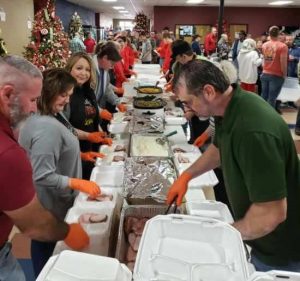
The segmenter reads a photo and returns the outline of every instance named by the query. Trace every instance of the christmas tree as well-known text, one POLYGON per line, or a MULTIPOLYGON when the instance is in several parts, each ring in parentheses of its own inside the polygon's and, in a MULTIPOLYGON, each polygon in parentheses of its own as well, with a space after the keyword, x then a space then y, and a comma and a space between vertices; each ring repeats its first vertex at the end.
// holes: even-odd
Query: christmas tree
POLYGON ((25 48, 24 57, 30 61, 38 67, 43 71, 46 69, 56 67, 64 67, 70 55, 68 44, 68 38, 67 34, 63 30, 63 26, 61 20, 55 15, 55 11, 54 0, 48 0, 46 8, 42 9, 36 13, 33 25, 30 43, 25 48))
POLYGON ((69 26, 69 35, 70 39, 74 38, 76 32, 77 34, 77 32, 82 36, 83 36, 82 21, 79 15, 78 15, 76 11, 72 16, 69 26))
POLYGON ((149 33, 149 22, 147 16, 142 13, 138 13, 135 18, 135 22, 136 24, 134 28, 134 31, 139 32, 137 33, 144 32, 149 33))

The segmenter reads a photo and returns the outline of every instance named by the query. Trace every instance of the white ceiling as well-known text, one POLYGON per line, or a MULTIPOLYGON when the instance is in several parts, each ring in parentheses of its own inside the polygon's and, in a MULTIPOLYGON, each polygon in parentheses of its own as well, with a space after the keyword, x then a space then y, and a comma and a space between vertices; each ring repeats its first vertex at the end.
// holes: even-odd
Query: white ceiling
MULTIPOLYGON (((156 6, 219 6, 220 2, 219 0, 205 0, 200 4, 187 4, 185 0, 118 0, 115 2, 104 2, 101 0, 66 0, 68 1, 90 9, 96 12, 102 13, 112 18, 123 19, 133 19, 136 13, 142 11, 151 19, 153 15, 153 7, 156 6), (114 6, 123 6, 129 13, 127 17, 112 8, 114 6)), ((274 7, 267 4, 275 0, 224 0, 225 6, 246 7, 274 7)), ((284 6, 285 7, 300 7, 300 0, 293 0, 295 3, 284 6)))

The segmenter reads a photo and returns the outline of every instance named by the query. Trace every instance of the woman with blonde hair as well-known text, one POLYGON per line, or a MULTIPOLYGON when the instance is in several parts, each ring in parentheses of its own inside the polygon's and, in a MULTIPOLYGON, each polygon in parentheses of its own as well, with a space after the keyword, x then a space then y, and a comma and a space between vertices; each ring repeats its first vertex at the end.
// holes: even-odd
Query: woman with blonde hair
MULTIPOLYGON (((70 100, 70 104, 66 109, 66 114, 72 126, 76 128, 80 142, 80 148, 81 152, 88 152, 93 151, 95 152, 99 150, 99 143, 111 145, 113 141, 109 138, 105 138, 106 134, 99 131, 99 111, 94 90, 95 86, 95 69, 92 60, 88 54, 83 52, 76 53, 69 59, 65 68, 76 80, 77 84, 74 88, 73 94, 70 100)), ((90 160, 83 157, 82 165, 83 179, 89 179, 92 170, 94 166, 90 160)))

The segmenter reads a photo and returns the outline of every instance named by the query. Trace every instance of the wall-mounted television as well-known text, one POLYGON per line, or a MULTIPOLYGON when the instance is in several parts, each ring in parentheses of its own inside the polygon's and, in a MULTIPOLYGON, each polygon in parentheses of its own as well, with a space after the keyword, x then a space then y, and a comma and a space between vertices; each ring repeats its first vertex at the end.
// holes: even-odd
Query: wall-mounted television
POLYGON ((179 27, 179 35, 182 36, 192 36, 194 34, 193 29, 194 29, 193 25, 182 25, 180 26, 179 27))

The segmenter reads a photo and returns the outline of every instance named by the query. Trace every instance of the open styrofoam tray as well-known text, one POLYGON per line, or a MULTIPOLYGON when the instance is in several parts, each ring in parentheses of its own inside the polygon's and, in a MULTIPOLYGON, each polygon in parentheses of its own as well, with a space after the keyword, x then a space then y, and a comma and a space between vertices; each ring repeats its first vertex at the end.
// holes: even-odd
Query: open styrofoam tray
POLYGON ((174 154, 179 153, 193 153, 194 155, 198 155, 198 157, 202 155, 201 154, 200 150, 196 146, 189 144, 176 144, 172 146, 171 145, 171 149, 174 154), (179 149, 185 151, 183 152, 176 152, 176 149, 179 149))
POLYGON ((183 215, 170 215, 166 216, 157 216, 149 220, 146 224, 142 237, 137 257, 133 276, 135 281, 163 280, 176 281, 246 281, 249 276, 243 243, 239 232, 234 228, 228 224, 217 220, 183 215))
POLYGON ((90 208, 105 209, 114 208, 115 205, 119 195, 118 196, 118 191, 114 188, 101 188, 101 194, 105 194, 113 196, 111 201, 105 201, 101 202, 97 201, 92 201, 88 200, 89 196, 88 194, 81 192, 79 192, 79 193, 75 199, 74 204, 74 206, 77 206, 82 207, 87 209, 90 208))
POLYGON ((91 175, 90 180, 95 182, 102 187, 120 187, 123 185, 124 173, 124 166, 118 165, 120 166, 95 166, 92 171, 91 175))
POLYGON ((204 201, 200 201, 198 202, 194 201, 186 202, 186 206, 187 212, 190 215, 212 218, 220 220, 229 223, 233 223, 233 218, 228 208, 224 203, 216 201, 210 200, 206 200, 204 201))
MULTIPOLYGON (((88 246, 81 251, 85 252, 107 256, 109 248, 109 241, 111 225, 113 212, 112 208, 103 209, 97 208, 85 208, 81 206, 75 206, 68 210, 65 220, 68 224, 75 223, 79 223, 79 217, 84 214, 91 213, 107 215, 107 219, 105 222, 97 223, 81 223, 82 227, 87 233, 90 239, 90 242, 88 246)), ((64 250, 72 250, 62 241, 57 242, 57 243, 53 253, 57 254, 64 250)))
POLYGON ((126 152, 122 151, 118 152, 114 152, 106 153, 104 158, 97 158, 96 162, 96 166, 111 166, 109 165, 116 166, 123 166, 125 161, 127 157, 127 156, 126 152), (124 158, 124 161, 114 161, 114 158, 119 156, 122 158, 124 158))
POLYGON ((37 281, 83 281, 93 281, 97 280, 102 281, 131 281, 132 275, 127 267, 120 263, 116 259, 83 253, 80 253, 72 251, 64 251, 60 254, 50 258, 37 279, 37 281))
MULTIPOLYGON (((199 157, 201 155, 189 152, 187 153, 177 154, 174 154, 174 163, 177 170, 179 174, 181 174, 195 162, 199 157), (186 158, 191 162, 187 163, 180 163, 179 158, 182 157, 186 158)), ((210 171, 205 173, 191 180, 187 185, 191 188, 201 188, 209 186, 214 186, 218 184, 218 180, 213 170, 210 171)))
POLYGON ((274 271, 262 272, 255 272, 249 277, 247 281, 282 281, 286 280, 293 281, 300 281, 300 273, 294 272, 285 271, 273 270, 274 271))
POLYGON ((186 123, 187 123, 187 119, 184 117, 184 113, 182 109, 178 107, 172 107, 165 111, 165 122, 170 125, 182 125, 186 123))

